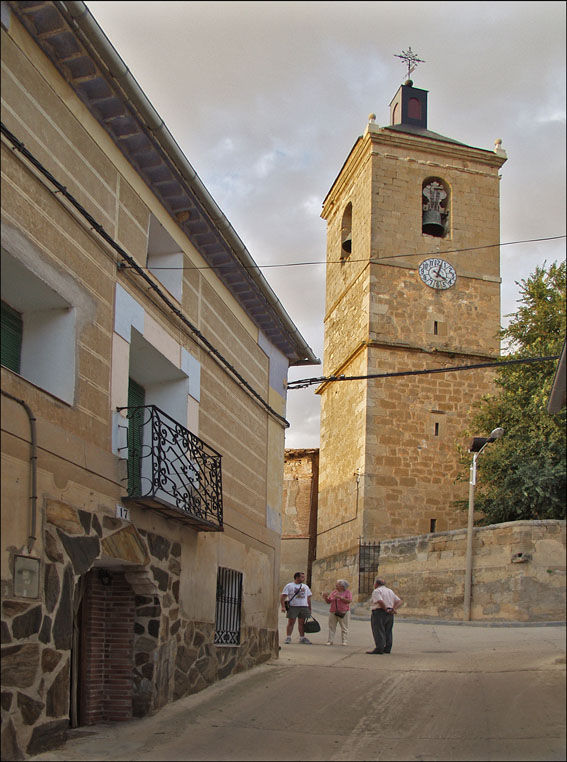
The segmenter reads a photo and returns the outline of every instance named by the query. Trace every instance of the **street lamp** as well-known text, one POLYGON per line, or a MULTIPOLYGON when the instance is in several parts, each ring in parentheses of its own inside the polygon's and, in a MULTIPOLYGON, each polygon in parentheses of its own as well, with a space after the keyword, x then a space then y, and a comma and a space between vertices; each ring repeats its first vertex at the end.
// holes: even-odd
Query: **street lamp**
POLYGON ((468 515, 466 554, 465 585, 464 588, 464 621, 470 621, 471 615, 472 579, 472 558, 473 536, 474 496, 476 482, 477 460, 487 444, 491 443, 502 437, 504 433, 504 428, 496 428, 490 433, 489 437, 477 437, 473 438, 469 450, 473 455, 470 471, 468 515))

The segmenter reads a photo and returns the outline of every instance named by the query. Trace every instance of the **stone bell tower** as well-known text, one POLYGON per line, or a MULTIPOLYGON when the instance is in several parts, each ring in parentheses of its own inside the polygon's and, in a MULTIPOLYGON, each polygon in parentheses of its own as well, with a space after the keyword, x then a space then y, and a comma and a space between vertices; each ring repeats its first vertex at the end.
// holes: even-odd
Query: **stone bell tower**
POLYGON ((379 128, 372 115, 363 135, 355 143, 323 204, 322 216, 327 222, 327 251, 324 376, 360 378, 325 382, 316 390, 322 397, 317 557, 313 565, 313 591, 330 588, 339 576, 350 579, 353 593, 357 593, 359 539, 373 541, 466 527, 466 513, 456 507, 454 501, 467 498, 467 483, 455 481, 459 470, 457 449, 475 400, 491 390, 492 370, 479 370, 371 379, 368 375, 462 366, 491 361, 499 355, 500 299, 499 238, 499 170, 507 158, 498 140, 493 151, 472 147, 427 129, 427 92, 406 81, 390 103, 390 125, 379 128))

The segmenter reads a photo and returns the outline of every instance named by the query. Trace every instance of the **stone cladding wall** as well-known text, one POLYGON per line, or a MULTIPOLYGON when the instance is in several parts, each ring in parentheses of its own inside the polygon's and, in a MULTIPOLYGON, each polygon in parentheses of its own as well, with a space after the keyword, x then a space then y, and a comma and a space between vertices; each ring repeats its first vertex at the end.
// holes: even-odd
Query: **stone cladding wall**
POLYGON ((73 605, 78 580, 86 574, 87 594, 95 606, 85 624, 92 641, 87 662, 94 682, 86 687, 85 724, 103 721, 116 721, 155 712, 170 701, 198 691, 231 674, 238 673, 278 655, 278 631, 244 625, 241 630, 241 647, 219 647, 214 645, 215 622, 190 621, 180 615, 179 598, 181 545, 151 532, 136 529, 132 524, 109 516, 102 517, 55 500, 47 500, 44 538, 46 556, 40 599, 27 601, 4 598, 2 605, 2 759, 19 761, 63 742, 70 720, 71 651, 73 635, 73 605), (99 557, 130 559, 121 570, 108 569, 112 581, 104 593, 97 571, 90 571, 99 557), (101 646, 115 656, 101 658, 101 646), (98 620, 104 614, 104 627, 98 620))

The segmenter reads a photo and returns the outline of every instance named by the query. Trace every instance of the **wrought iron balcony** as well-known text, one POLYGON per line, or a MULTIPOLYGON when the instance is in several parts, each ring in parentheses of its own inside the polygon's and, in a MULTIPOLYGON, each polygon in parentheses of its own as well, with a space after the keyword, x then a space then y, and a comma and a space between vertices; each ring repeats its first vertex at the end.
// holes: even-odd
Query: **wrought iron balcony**
POLYGON ((202 531, 223 531, 221 460, 222 456, 196 436, 154 405, 120 408, 127 411, 128 427, 128 497, 123 498, 123 502, 151 508, 171 517, 178 518, 202 531))

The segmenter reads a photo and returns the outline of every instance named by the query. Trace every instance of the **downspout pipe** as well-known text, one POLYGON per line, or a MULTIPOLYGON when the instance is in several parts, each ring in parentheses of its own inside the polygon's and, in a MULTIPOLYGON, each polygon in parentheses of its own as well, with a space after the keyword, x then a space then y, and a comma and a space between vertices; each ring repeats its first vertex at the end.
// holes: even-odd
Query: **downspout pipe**
POLYGON ((56 3, 64 15, 69 16, 86 38, 104 63, 110 74, 119 85, 135 110, 152 133, 195 193, 210 219, 221 232, 230 247, 252 278, 288 332, 292 335, 303 358, 291 365, 320 364, 320 360, 315 356, 264 277, 242 241, 185 156, 164 122, 143 91, 121 57, 112 45, 82 0, 69 0, 65 2, 60 0, 56 3))
POLYGON ((31 489, 30 500, 29 533, 27 544, 27 549, 28 555, 30 555, 36 540, 37 508, 37 459, 38 461, 37 451, 36 419, 29 405, 23 400, 1 389, 1 393, 5 396, 19 404, 24 408, 29 420, 30 428, 30 441, 31 445, 30 466, 30 485, 31 489))

